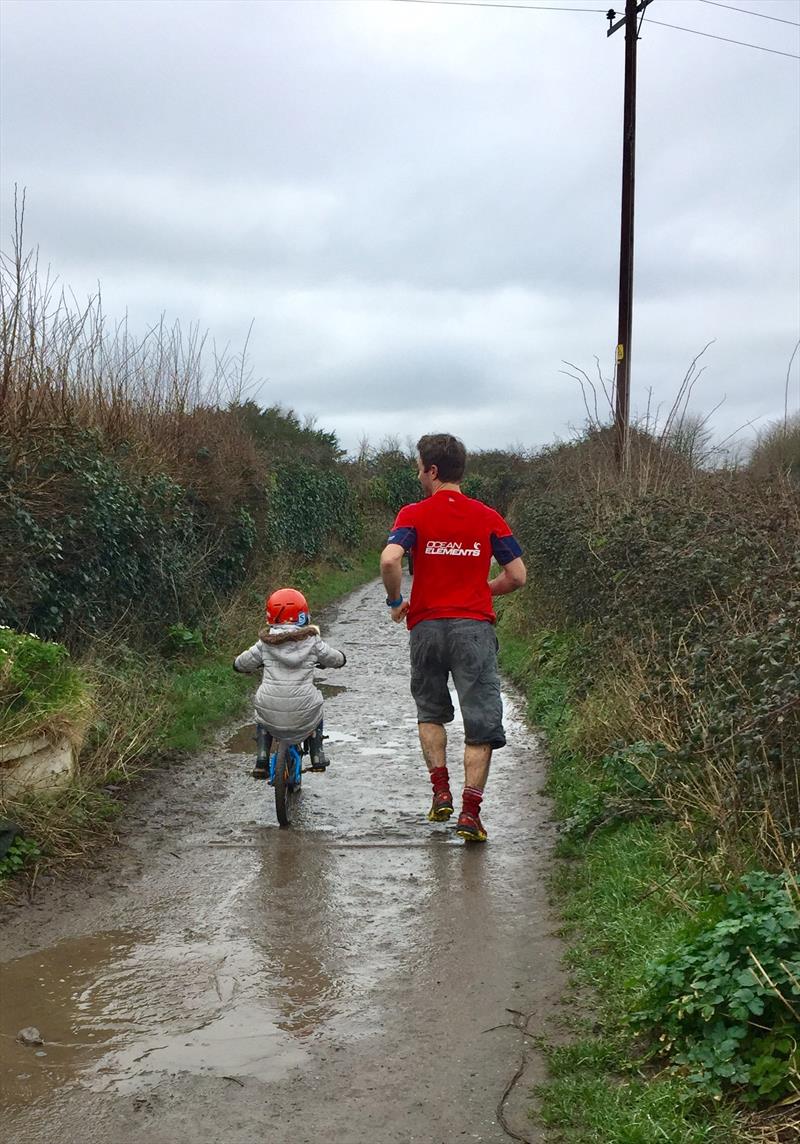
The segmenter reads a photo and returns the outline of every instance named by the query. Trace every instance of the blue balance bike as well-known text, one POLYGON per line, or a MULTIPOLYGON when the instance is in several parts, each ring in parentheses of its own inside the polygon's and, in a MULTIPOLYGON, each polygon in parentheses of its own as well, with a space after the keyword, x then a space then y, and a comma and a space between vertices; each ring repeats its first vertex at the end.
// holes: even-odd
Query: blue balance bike
POLYGON ((274 749, 269 757, 269 784, 274 787, 276 814, 280 825, 285 827, 290 825, 289 806, 289 797, 300 789, 303 769, 302 762, 301 745, 281 740, 273 744, 274 749))

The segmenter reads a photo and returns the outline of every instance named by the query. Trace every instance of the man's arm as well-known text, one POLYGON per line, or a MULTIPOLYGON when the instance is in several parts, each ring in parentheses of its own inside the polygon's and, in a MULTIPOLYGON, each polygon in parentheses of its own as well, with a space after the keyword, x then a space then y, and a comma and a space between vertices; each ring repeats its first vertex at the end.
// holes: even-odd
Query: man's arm
MULTIPOLYGON (((402 560, 405 550, 401 544, 389 542, 382 552, 380 560, 380 568, 382 580, 389 600, 394 600, 401 597, 402 570, 402 560)), ((402 604, 391 610, 392 619, 399 623, 407 613, 409 605, 408 601, 403 600, 402 604)))
POLYGON ((488 582, 492 596, 505 595, 523 587, 526 582, 527 572, 525 565, 521 557, 517 557, 504 565, 499 575, 488 582))

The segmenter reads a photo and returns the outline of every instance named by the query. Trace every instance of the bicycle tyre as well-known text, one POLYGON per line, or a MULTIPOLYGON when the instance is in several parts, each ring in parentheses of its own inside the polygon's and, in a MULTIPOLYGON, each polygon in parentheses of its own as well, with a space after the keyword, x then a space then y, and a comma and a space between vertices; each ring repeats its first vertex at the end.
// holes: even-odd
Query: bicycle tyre
POLYGON ((291 761, 288 743, 282 743, 278 748, 275 765, 274 784, 276 813, 279 824, 283 827, 289 827, 290 821, 288 804, 289 796, 289 769, 291 761))

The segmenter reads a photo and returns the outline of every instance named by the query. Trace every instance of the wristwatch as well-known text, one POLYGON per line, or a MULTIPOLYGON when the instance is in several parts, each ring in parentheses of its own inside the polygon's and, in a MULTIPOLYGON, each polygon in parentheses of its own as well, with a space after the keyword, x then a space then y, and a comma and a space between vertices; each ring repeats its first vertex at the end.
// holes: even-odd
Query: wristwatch
POLYGON ((387 595, 386 600, 386 605, 392 608, 398 607, 402 604, 404 599, 401 594, 396 600, 391 600, 387 595))

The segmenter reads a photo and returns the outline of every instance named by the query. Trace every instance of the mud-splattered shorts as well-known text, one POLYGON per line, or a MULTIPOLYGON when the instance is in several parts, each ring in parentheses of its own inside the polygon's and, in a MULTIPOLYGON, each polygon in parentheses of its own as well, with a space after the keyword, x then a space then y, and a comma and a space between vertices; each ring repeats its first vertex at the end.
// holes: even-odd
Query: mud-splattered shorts
POLYGON ((448 687, 448 676, 452 677, 458 697, 464 723, 466 744, 488 744, 495 748, 503 747, 506 742, 502 720, 502 705, 497 659, 497 641, 493 624, 485 621, 466 619, 435 619, 418 622, 410 631, 411 690, 417 706, 418 722, 444 724, 453 721, 454 711, 448 687))

